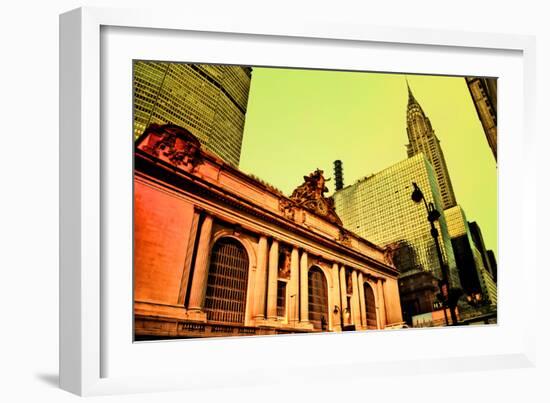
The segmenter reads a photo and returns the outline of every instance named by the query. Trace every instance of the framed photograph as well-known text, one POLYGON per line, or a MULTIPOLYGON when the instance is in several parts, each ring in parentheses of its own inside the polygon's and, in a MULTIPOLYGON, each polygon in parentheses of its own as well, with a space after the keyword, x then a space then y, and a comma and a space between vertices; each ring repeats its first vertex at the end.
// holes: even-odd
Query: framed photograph
POLYGON ((91 9, 72 10, 60 17, 60 172, 60 381, 62 388, 83 395, 195 388, 302 380, 339 379, 353 371, 354 376, 521 367, 534 365, 534 335, 525 318, 533 315, 534 293, 525 293, 518 304, 517 290, 536 270, 526 237, 534 223, 527 207, 535 197, 526 190, 532 162, 524 160, 531 133, 534 74, 534 40, 527 36, 376 28, 306 21, 298 25, 253 21, 214 22, 202 17, 185 20, 155 11, 91 9))

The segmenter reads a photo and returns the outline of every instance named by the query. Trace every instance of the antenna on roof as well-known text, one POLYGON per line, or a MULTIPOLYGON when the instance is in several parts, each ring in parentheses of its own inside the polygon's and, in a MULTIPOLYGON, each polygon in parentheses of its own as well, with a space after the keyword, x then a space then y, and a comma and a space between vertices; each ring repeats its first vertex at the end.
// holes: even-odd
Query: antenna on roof
POLYGON ((335 191, 341 190, 343 187, 343 171, 342 162, 341 160, 338 160, 334 161, 334 166, 335 186, 335 191))

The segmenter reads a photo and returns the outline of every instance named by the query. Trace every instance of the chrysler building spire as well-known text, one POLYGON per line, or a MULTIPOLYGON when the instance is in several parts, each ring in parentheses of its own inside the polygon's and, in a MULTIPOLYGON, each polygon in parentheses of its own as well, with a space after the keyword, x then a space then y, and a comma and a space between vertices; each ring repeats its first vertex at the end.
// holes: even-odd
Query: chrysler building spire
POLYGON ((416 103, 416 101, 412 92, 409 85, 408 79, 409 78, 405 77, 406 82, 408 91, 408 96, 409 96, 408 100, 408 104, 411 105, 411 103, 416 103))
POLYGON ((452 207, 457 204, 443 153, 439 140, 435 134, 430 121, 415 98, 407 80, 408 100, 406 121, 409 144, 407 144, 407 153, 409 158, 422 152, 433 167, 435 172, 440 191, 444 209, 452 207))

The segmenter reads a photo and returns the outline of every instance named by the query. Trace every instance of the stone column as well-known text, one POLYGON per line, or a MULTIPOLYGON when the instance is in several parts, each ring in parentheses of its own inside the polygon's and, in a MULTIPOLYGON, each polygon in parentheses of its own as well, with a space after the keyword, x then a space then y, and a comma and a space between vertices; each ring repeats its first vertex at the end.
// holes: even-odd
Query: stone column
POLYGON ((279 249, 279 244, 277 240, 273 239, 270 250, 269 255, 269 259, 267 301, 267 315, 268 319, 277 320, 277 287, 278 271, 279 249))
POLYGON ((181 282, 180 285, 180 290, 178 296, 178 304, 185 305, 186 296, 191 279, 190 277, 192 260, 198 229, 200 218, 200 211, 195 210, 193 214, 186 252, 181 282))
POLYGON ((207 283, 208 267, 210 255, 210 245, 212 233, 213 220, 212 216, 207 215, 204 220, 200 230, 199 242, 197 248, 191 291, 189 301, 189 309, 200 310, 203 306, 207 283))
POLYGON ((363 274, 359 272, 358 277, 358 286, 359 294, 360 306, 361 318, 362 324, 365 329, 367 328, 367 322, 366 301, 364 287, 364 281, 363 274))
POLYGON ((309 322, 308 297, 308 255, 306 251, 303 251, 301 255, 300 264, 300 322, 309 322))
MULTIPOLYGON (((333 302, 338 308, 337 314, 333 314, 333 326, 334 330, 340 331, 342 323, 342 313, 341 292, 339 284, 339 268, 337 263, 333 263, 331 272, 333 285, 332 290, 332 298, 333 302)), ((333 307, 329 305, 329 311, 333 313, 333 307)))
POLYGON ((340 278, 340 297, 342 313, 344 324, 345 325, 349 324, 349 322, 346 318, 346 312, 345 314, 346 309, 350 310, 350 307, 348 307, 347 300, 347 287, 346 280, 345 267, 342 265, 339 272, 340 278))
POLYGON ((352 310, 353 320, 355 325, 357 329, 361 327, 361 318, 359 298, 357 271, 353 269, 352 274, 352 310))
POLYGON ((254 299, 254 319, 265 319, 265 307, 266 285, 267 257, 267 237, 261 234, 258 245, 258 259, 257 263, 254 299))
POLYGON ((289 304, 288 311, 289 323, 296 324, 299 320, 299 313, 298 309, 299 305, 299 270, 299 251, 297 247, 292 248, 291 257, 290 276, 289 285, 289 304))
POLYGON ((378 301, 379 311, 378 309, 379 317, 379 327, 380 329, 384 329, 386 325, 386 316, 385 303, 383 287, 383 281, 382 279, 378 279, 377 284, 378 301))

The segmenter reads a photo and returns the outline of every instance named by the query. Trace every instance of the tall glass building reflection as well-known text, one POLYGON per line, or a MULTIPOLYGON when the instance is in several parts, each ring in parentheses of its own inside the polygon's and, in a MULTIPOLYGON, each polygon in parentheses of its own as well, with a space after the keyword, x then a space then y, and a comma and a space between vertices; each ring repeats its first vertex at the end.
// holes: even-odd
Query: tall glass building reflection
POLYGON ((206 149, 213 152, 225 161, 235 166, 239 164, 244 126, 251 80, 251 68, 243 66, 212 65, 141 61, 135 61, 134 66, 134 137, 138 138, 151 123, 164 124, 169 123, 181 126, 192 132, 206 149))

